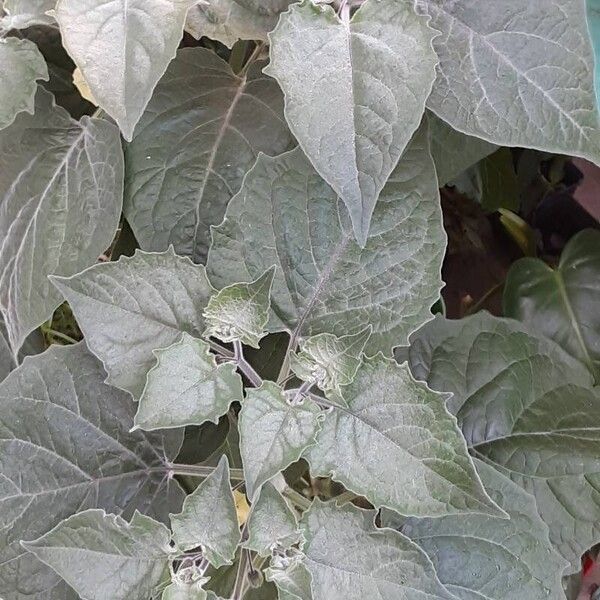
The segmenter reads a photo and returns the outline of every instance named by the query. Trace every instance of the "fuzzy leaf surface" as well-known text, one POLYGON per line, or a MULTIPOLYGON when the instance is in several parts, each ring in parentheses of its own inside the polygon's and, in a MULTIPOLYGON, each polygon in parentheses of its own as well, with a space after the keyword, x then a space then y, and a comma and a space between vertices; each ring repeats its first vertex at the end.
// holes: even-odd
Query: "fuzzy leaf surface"
POLYGON ((56 9, 56 18, 59 24, 64 46, 80 70, 99 106, 116 120, 125 138, 130 141, 135 127, 148 103, 157 83, 174 57, 182 36, 186 14, 196 0, 84 0, 59 0, 56 9))
POLYGON ((272 483, 268 482, 261 489, 260 494, 252 508, 248 523, 248 530, 249 536, 244 546, 262 556, 270 556, 272 548, 276 543, 286 547, 298 541, 300 536, 297 519, 287 502, 272 483))
POLYGON ((584 363, 594 376, 596 383, 600 382, 600 233, 590 228, 574 236, 562 251, 559 266, 555 270, 539 259, 526 257, 514 263, 509 272, 504 290, 504 312, 506 316, 518 319, 544 335, 554 340, 564 349, 584 363))
POLYGON ((450 600, 454 598, 440 583, 429 560, 419 547, 399 532, 389 529, 377 529, 373 523, 376 512, 361 510, 348 503, 338 508, 332 503, 326 504, 316 499, 303 518, 305 538, 305 565, 312 576, 312 590, 314 600, 363 600, 367 598, 376 598, 383 600, 450 600))
POLYGON ((462 0, 458 2, 443 0, 417 0, 418 11, 431 16, 430 26, 443 33, 433 41, 439 58, 437 79, 427 103, 430 109, 457 130, 499 145, 533 148, 545 151, 586 157, 596 162, 600 159, 600 128, 594 92, 593 69, 593 56, 586 25, 584 3, 579 0, 509 0, 502 2, 489 2, 483 11, 480 0, 462 0))
POLYGON ((22 40, 14 37, 0 39, 0 78, 2 82, 0 89, 0 129, 3 129, 11 124, 19 113, 25 111, 33 115, 34 109, 34 102, 38 80, 49 80, 48 70, 44 59, 34 43, 26 39, 22 40))
POLYGON ((101 510, 90 509, 69 517, 39 539, 24 544, 25 548, 54 570, 85 600, 147 600, 159 583, 168 578, 168 560, 170 532, 163 524, 135 511, 130 524, 118 515, 108 514, 101 510))
POLYGON ((243 344, 259 349, 259 342, 266 334, 266 326, 269 319, 270 307, 270 295, 275 269, 271 268, 253 282, 247 283, 238 283, 227 286, 211 297, 203 313, 207 326, 204 336, 213 337, 225 342, 239 341, 243 344))
POLYGON ((214 472, 208 477, 185 499, 181 513, 170 516, 174 541, 181 550, 188 550, 202 545, 204 554, 211 564, 217 568, 232 563, 238 545, 241 539, 236 512, 235 501, 231 490, 229 464, 224 454, 214 472))
POLYGON ((592 377, 584 365, 570 356, 551 340, 536 336, 517 321, 495 318, 485 312, 459 321, 448 321, 439 317, 414 335, 408 359, 416 377, 426 380, 432 388, 454 393, 447 406, 456 416, 472 453, 493 466, 535 497, 539 514, 550 530, 550 538, 556 549, 571 563, 571 573, 580 569, 580 555, 600 539, 600 501, 596 492, 600 482, 600 462, 597 451, 600 432, 600 389, 592 387, 592 377))
POLYGON ((502 514, 486 493, 477 474, 455 420, 446 410, 443 396, 414 380, 406 365, 398 365, 392 360, 378 355, 363 362, 354 380, 343 392, 348 407, 336 407, 327 415, 315 445, 304 454, 314 475, 331 476, 349 489, 366 497, 376 507, 388 507, 405 515, 428 516, 463 513, 502 514))
POLYGON ((167 348, 155 350, 156 364, 148 371, 147 381, 140 399, 134 423, 137 427, 147 430, 181 427, 189 425, 201 425, 208 421, 218 423, 220 417, 228 411, 232 402, 242 400, 242 380, 232 363, 225 363, 218 365, 208 343, 184 333, 180 340, 167 348))
POLYGON ((12 349, 15 354, 29 333, 49 318, 61 302, 61 296, 48 280, 49 275, 69 276, 94 263, 110 244, 118 226, 121 211, 123 187, 123 158, 118 131, 115 126, 104 120, 85 117, 79 122, 73 120, 65 110, 55 105, 52 95, 40 88, 36 93, 35 114, 20 113, 12 125, 0 132, 0 240, 0 308, 4 315, 12 349))
POLYGON ((282 389, 273 382, 265 381, 260 388, 249 388, 239 416, 240 445, 246 485, 246 492, 249 499, 253 501, 262 485, 299 458, 306 449, 315 442, 315 437, 321 426, 322 415, 317 405, 308 400, 298 403, 293 403, 287 399, 282 389))
POLYGON ((47 13, 55 8, 56 0, 4 0, 3 7, 6 15, 0 19, 0 25, 8 29, 24 29, 36 25, 45 25, 50 26, 55 24, 54 18, 47 13))
POLYGON ((502 600, 509 597, 513 600, 530 600, 565 599, 562 587, 561 575, 568 563, 551 547, 548 535, 548 529, 538 515, 534 498, 492 467, 476 459, 475 463, 487 491, 498 505, 508 513, 510 519, 488 516, 473 515, 467 519, 460 516, 448 516, 436 519, 409 519, 401 531, 422 547, 432 561, 438 576, 446 588, 460 600, 502 600))
POLYGON ((165 251, 171 243, 179 254, 190 256, 196 262, 205 262, 210 238, 210 226, 221 222, 230 199, 240 188, 245 173, 251 168, 260 152, 270 155, 280 154, 292 146, 293 140, 283 116, 283 95, 275 81, 261 73, 264 63, 256 62, 242 78, 235 75, 228 64, 206 48, 187 48, 180 50, 159 83, 126 151, 126 183, 124 212, 142 249, 150 251, 165 251))
POLYGON ((189 11, 186 23, 186 30, 197 39, 204 36, 217 40, 231 48, 238 39, 267 41, 267 33, 275 27, 280 14, 287 9, 293 0, 211 0, 210 2, 200 3, 189 11))
POLYGON ((54 278, 53 282, 70 304, 90 350, 101 359, 108 374, 107 382, 139 398, 144 388, 148 371, 155 365, 153 350, 167 347, 178 341, 183 331, 198 338, 204 330, 202 311, 213 291, 202 266, 192 264, 188 258, 176 256, 171 248, 164 253, 146 253, 138 250, 132 258, 124 256, 115 262, 98 264, 69 278, 54 278))
POLYGON ((406 344, 411 331, 432 317, 429 308, 438 298, 441 285, 440 269, 447 238, 442 228, 437 183, 428 145, 427 128, 423 127, 415 136, 382 192, 373 216, 369 241, 362 251, 356 243, 344 208, 333 191, 315 171, 299 149, 272 159, 262 155, 246 177, 242 188, 229 204, 224 223, 215 228, 207 268, 212 282, 219 287, 242 281, 251 281, 273 265, 277 266, 271 296, 272 318, 269 324, 269 331, 290 331, 294 344, 299 337, 327 333, 341 336, 358 332, 372 324, 373 330, 365 351, 372 354, 380 350, 389 355, 392 346, 406 344))
POLYGON ((332 7, 304 0, 283 14, 276 28, 269 36, 271 61, 265 72, 276 78, 285 94, 285 115, 292 131, 317 172, 327 181, 344 202, 350 215, 355 236, 361 248, 367 243, 372 215, 380 193, 422 119, 426 101, 434 81, 437 58, 432 46, 434 31, 428 27, 426 19, 416 14, 412 2, 392 0, 367 0, 347 23, 338 17, 332 7))
POLYGON ((76 597, 58 576, 19 544, 21 540, 33 540, 44 534, 74 512, 91 508, 100 508, 130 518, 136 509, 165 521, 169 511, 181 505, 183 493, 177 482, 166 478, 167 463, 175 457, 181 444, 180 431, 163 435, 129 431, 133 423, 134 405, 126 394, 104 383, 105 374, 99 361, 81 343, 67 347, 54 346, 42 354, 27 359, 0 384, 0 497, 2 529, 0 533, 0 586, 4 600, 72 600, 76 597))

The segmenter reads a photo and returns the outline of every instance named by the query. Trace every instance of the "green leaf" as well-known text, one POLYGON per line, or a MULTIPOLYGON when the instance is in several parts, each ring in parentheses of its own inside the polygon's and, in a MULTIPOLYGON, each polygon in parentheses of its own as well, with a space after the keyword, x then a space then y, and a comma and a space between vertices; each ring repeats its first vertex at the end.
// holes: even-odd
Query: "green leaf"
POLYGON ((440 583, 428 558, 415 544, 402 534, 390 529, 378 529, 372 524, 377 512, 358 509, 349 503, 341 507, 324 503, 317 499, 303 517, 306 538, 305 553, 305 565, 312 576, 312 590, 314 600, 364 600, 371 597, 380 600, 450 600, 454 598, 440 583))
POLYGON ((221 42, 231 48, 238 39, 267 41, 267 33, 274 28, 281 13, 286 10, 293 0, 210 0, 210 2, 201 3, 191 9, 187 16, 186 29, 194 38, 199 39, 204 36, 221 42))
POLYGON ((148 103, 157 83, 174 57, 182 36, 186 14, 196 0, 117 0, 109 2, 102 0, 59 0, 56 9, 56 18, 59 24, 64 46, 82 73, 97 104, 116 120, 125 138, 130 141, 136 125, 148 103))
POLYGON ((250 501, 254 501, 261 486, 275 475, 300 458, 305 449, 315 443, 315 437, 321 426, 322 414, 319 408, 309 400, 296 401, 287 399, 283 390, 273 382, 265 381, 260 388, 249 388, 239 416, 240 445, 246 485, 246 493, 250 501))
POLYGON ((589 228, 574 236, 563 250, 558 267, 554 270, 541 260, 534 258, 523 258, 512 265, 508 274, 504 290, 504 309, 505 315, 522 321, 537 331, 556 341, 561 347, 584 363, 595 377, 596 383, 600 382, 600 232, 589 228))
POLYGON ((166 587, 161 596, 161 600, 207 600, 208 596, 206 591, 202 589, 196 584, 172 583, 166 587))
POLYGON ((476 137, 468 136, 454 129, 432 113, 428 113, 428 118, 430 134, 431 151, 435 165, 440 187, 449 183, 466 170, 496 150, 497 146, 476 137))
POLYGON ((588 24, 595 60, 595 88, 597 103, 600 107, 600 0, 586 0, 586 12, 588 24))
POLYGON ((429 25, 443 34, 433 41, 439 57, 438 77, 426 105, 455 129, 499 145, 534 148, 545 151, 586 157, 597 162, 600 158, 600 130, 594 93, 592 52, 587 34, 583 2, 579 0, 517 0, 490 3, 483 11, 479 0, 452 2, 445 0, 416 0, 419 11, 432 17, 429 25))
POLYGON ((177 253, 189 256, 196 262, 205 262, 210 238, 210 226, 221 222, 230 199, 240 189, 244 175, 251 168, 260 152, 272 155, 278 154, 292 147, 293 140, 283 116, 283 96, 275 81, 262 74, 263 62, 254 63, 243 76, 235 76, 227 63, 205 48, 187 48, 180 51, 159 83, 126 151, 126 186, 124 211, 143 250, 163 251, 172 243, 177 253))
POLYGON ((278 600, 313 600, 311 585, 312 577, 306 568, 303 563, 298 562, 285 569, 279 569, 271 566, 265 570, 265 574, 266 580, 274 583, 278 587, 278 600))
POLYGON ((174 541, 181 550, 188 550, 201 546, 203 554, 215 568, 232 563, 238 545, 241 539, 236 512, 235 502, 230 485, 230 475, 227 457, 223 456, 214 472, 208 477, 185 499, 181 513, 171 516, 171 521, 174 541))
POLYGON ((0 39, 0 78, 2 82, 0 89, 0 129, 7 127, 13 122, 18 114, 24 111, 33 114, 34 110, 34 101, 38 80, 48 81, 49 77, 47 68, 44 58, 34 43, 26 39, 22 40, 14 37, 0 39))
POLYGON ((243 546, 263 556, 270 556, 274 546, 279 545, 285 548, 299 541, 300 537, 296 516, 285 499, 271 482, 267 482, 261 489, 259 497, 253 505, 248 522, 248 539, 243 546))
POLYGON ((231 403, 242 400, 242 378, 237 374, 235 365, 231 363, 217 364, 215 355, 211 353, 209 344, 184 333, 180 340, 167 348, 155 350, 156 364, 148 371, 147 381, 139 401, 138 409, 134 421, 136 428, 147 430, 181 427, 188 425, 201 425, 208 421, 218 423, 220 417, 227 412, 231 403))
POLYGON ((74 600, 74 594, 53 572, 20 546, 20 540, 32 540, 44 534, 74 512, 91 508, 101 508, 130 518, 136 509, 165 521, 170 510, 180 506, 183 494, 176 481, 165 477, 168 472, 167 463, 176 456, 181 442, 181 433, 151 434, 129 431, 133 422, 134 407, 127 395, 103 383, 105 375, 100 364, 81 343, 67 347, 53 346, 43 354, 27 359, 0 384, 0 524, 0 589, 5 600, 74 600))
POLYGON ((408 357, 415 376, 426 380, 432 388, 454 393, 448 407, 457 417, 468 444, 474 454, 494 466, 535 497, 539 514, 550 530, 550 539, 557 549, 571 564, 572 573, 579 570, 581 554, 600 540, 600 499, 596 491, 600 485, 600 462, 598 451, 600 432, 600 389, 592 389, 592 377, 583 364, 572 358, 551 340, 536 336, 516 321, 494 318, 485 312, 465 319, 450 322, 439 317, 414 335, 408 357))
POLYGON ((252 282, 248 283, 236 283, 222 289, 211 297, 203 313, 207 326, 204 335, 226 342, 240 341, 241 343, 259 349, 259 342, 266 334, 266 326, 269 319, 270 307, 270 296, 275 270, 274 266, 252 282))
POLYGON ((6 30, 15 29, 25 29, 32 26, 39 25, 45 25, 50 26, 56 23, 54 18, 47 13, 55 8, 56 0, 4 0, 3 4, 3 8, 6 15, 0 19, 0 27, 4 27, 6 30))
POLYGON ((422 119, 426 101, 435 78, 436 55, 431 45, 435 32, 427 26, 427 19, 417 16, 411 2, 392 0, 367 0, 349 20, 337 17, 332 7, 314 4, 311 0, 304 0, 282 15, 276 29, 269 35, 271 63, 264 71, 276 78, 285 93, 285 115, 292 131, 314 167, 343 200, 349 212, 357 241, 362 248, 367 243, 372 214, 381 191, 422 119))
POLYGON ((316 173, 299 149, 272 159, 262 155, 246 177, 242 188, 229 204, 224 223, 213 229, 213 239, 207 267, 212 282, 219 287, 242 281, 251 281, 273 265, 277 266, 271 297, 273 316, 269 324, 269 331, 291 331, 293 348, 299 337, 328 332, 339 337, 360 331, 370 324, 374 329, 365 350, 369 354, 381 350, 388 355, 393 346, 407 343, 408 335, 418 326, 431 318, 430 306, 437 301, 441 284, 440 271, 446 239, 441 223, 441 213, 435 172, 429 152, 426 126, 415 136, 382 193, 374 213, 369 241, 362 251, 356 243, 344 209, 333 192, 316 173))
POLYGON ((147 600, 156 586, 168 576, 168 562, 170 531, 162 524, 136 511, 129 524, 119 516, 92 509, 72 516, 63 521, 45 535, 34 541, 24 542, 23 546, 55 571, 81 596, 87 600, 147 600))
POLYGON ((491 516, 473 516, 466 519, 460 516, 450 516, 434 519, 410 519, 401 531, 422 547, 433 562, 437 575, 448 590, 461 600, 542 600, 563 598, 561 575, 567 564, 553 549, 548 538, 548 529, 538 515, 534 498, 491 467, 479 461, 474 461, 486 488, 496 503, 508 513, 510 520, 491 516))
POLYGON ((512 153, 509 148, 501 148, 482 160, 478 166, 478 170, 481 182, 481 203, 483 208, 490 211, 494 211, 502 208, 514 211, 518 211, 520 203, 520 187, 514 167, 512 153))
POLYGON ((469 513, 502 514, 486 493, 472 463, 455 420, 446 410, 443 396, 413 379, 406 365, 398 365, 392 360, 378 355, 365 361, 359 369, 353 383, 345 388, 344 395, 349 407, 334 408, 325 420, 315 445, 304 454, 314 475, 331 476, 350 490, 365 496, 376 507, 388 507, 405 515, 426 516, 469 513))
POLYGON ((341 386, 346 386, 352 382, 361 363, 362 352, 371 333, 371 328, 369 327, 356 334, 339 337, 331 334, 324 333, 300 341, 300 352, 291 356, 290 367, 297 377, 306 382, 312 382, 327 394, 332 394, 337 397, 342 395, 341 386))
POLYGON ((0 202, 2 209, 0 216, 0 238, 3 242, 0 248, 0 308, 4 315, 12 349, 15 354, 29 333, 49 318, 61 302, 61 297, 47 279, 52 274, 69 276, 94 263, 110 244, 117 228, 121 212, 123 163, 121 148, 117 129, 107 121, 85 117, 79 122, 73 120, 64 109, 56 106, 51 95, 40 88, 37 93, 35 115, 21 114, 10 127, 0 132, 0 202))
POLYGON ((132 394, 137 400, 145 387, 147 372, 156 364, 153 350, 170 346, 180 339, 182 331, 199 338, 204 330, 202 311, 213 291, 207 278, 203 266, 195 265, 187 258, 177 256, 171 248, 163 253, 148 253, 137 251, 133 257, 122 257, 116 262, 98 264, 69 278, 52 278, 53 282, 69 303, 91 351, 101 359, 108 374, 107 382, 132 394))

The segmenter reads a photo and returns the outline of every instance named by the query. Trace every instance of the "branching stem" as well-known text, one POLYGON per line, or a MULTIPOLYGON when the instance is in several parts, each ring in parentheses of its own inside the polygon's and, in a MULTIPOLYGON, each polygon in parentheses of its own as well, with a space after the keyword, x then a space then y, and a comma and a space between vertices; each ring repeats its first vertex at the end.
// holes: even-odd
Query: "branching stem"
MULTIPOLYGON (((214 471, 215 467, 199 465, 171 464, 167 467, 171 473, 175 475, 186 475, 188 476, 205 478, 211 475, 214 471)), ((231 479, 235 481, 243 481, 244 478, 242 469, 231 468, 230 471, 231 479)))

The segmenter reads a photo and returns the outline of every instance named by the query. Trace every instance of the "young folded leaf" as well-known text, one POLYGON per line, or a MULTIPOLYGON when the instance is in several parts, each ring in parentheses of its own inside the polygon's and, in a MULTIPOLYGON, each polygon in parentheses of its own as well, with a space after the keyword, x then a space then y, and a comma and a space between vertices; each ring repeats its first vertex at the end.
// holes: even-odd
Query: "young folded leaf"
POLYGON ((10 127, 0 131, 0 304, 0 310, 4 313, 11 346, 15 354, 31 331, 50 318, 62 301, 60 293, 47 281, 50 275, 70 276, 95 263, 112 241, 120 219, 123 189, 123 157, 118 129, 106 120, 84 117, 79 122, 72 119, 64 109, 56 105, 51 94, 40 87, 36 93, 34 114, 21 113, 10 127))
POLYGON ((375 507, 388 507, 404 515, 435 516, 450 514, 477 513, 505 516, 486 493, 476 472, 455 419, 446 411, 443 395, 433 391, 412 377, 407 365, 398 365, 392 360, 378 355, 364 361, 351 384, 344 389, 344 397, 349 406, 334 408, 327 417, 314 445, 304 455, 310 464, 313 475, 331 476, 351 490, 368 498, 375 507))
POLYGON ((180 550, 189 550, 193 548, 200 547, 205 558, 216 568, 232 563, 237 547, 241 540, 234 499, 230 484, 230 475, 228 459, 224 454, 214 472, 208 477, 185 499, 181 513, 171 516, 173 539, 180 550))
POLYGON ((372 330, 370 326, 357 334, 338 337, 331 334, 324 333, 300 341, 300 352, 292 354, 290 362, 291 369, 297 377, 304 381, 313 383, 323 391, 338 398, 342 396, 341 387, 350 384, 353 380, 361 362, 362 353, 372 330))
POLYGON ((0 386, 0 449, 3 484, 0 488, 3 530, 0 534, 0 589, 7 600, 19 599, 23 590, 30 590, 43 598, 72 600, 72 591, 54 572, 20 546, 19 540, 32 540, 44 535, 66 516, 87 508, 100 508, 130 518, 136 509, 162 520, 167 520, 169 511, 179 509, 184 493, 175 479, 167 478, 169 462, 175 458, 181 445, 181 432, 153 433, 129 432, 133 422, 134 406, 127 394, 104 383, 105 373, 100 362, 81 344, 64 347, 55 345, 42 354, 25 360, 24 364, 10 374, 0 386))
POLYGON ((22 543, 25 548, 53 569, 85 600, 147 600, 153 593, 158 585, 168 579, 168 572, 170 532, 164 525, 136 511, 130 524, 117 515, 107 514, 101 510, 91 509, 74 515, 64 520, 46 534, 35 541, 22 543))
POLYGON ((594 92, 593 55, 586 26, 584 2, 580 0, 511 0, 503 2, 490 2, 483 11, 481 0, 462 0, 456 3, 445 0, 417 0, 418 11, 431 17, 430 26, 443 33, 433 41, 440 61, 437 79, 426 105, 437 115, 459 131, 500 145, 519 146, 564 154, 582 156, 596 162, 600 161, 600 128, 594 92))
POLYGON ((201 425, 208 421, 218 423, 219 418, 227 412, 231 403, 235 401, 241 402, 243 397, 242 380, 232 363, 217 364, 215 355, 211 353, 209 344, 184 333, 180 340, 167 348, 155 350, 156 364, 148 371, 147 381, 139 401, 138 410, 134 421, 136 428, 147 430, 180 427, 188 425, 201 425))
POLYGON ((287 398, 283 390, 273 382, 265 381, 260 388, 249 388, 239 416, 240 446, 243 464, 247 495, 250 501, 254 502, 261 486, 275 475, 300 458, 303 452, 315 442, 315 437, 321 427, 323 413, 312 401, 302 399, 298 402, 287 398))
POLYGON ((280 494, 272 483, 268 482, 262 486, 258 499, 253 503, 248 524, 248 538, 244 545, 248 549, 256 552, 261 556, 270 556, 272 551, 275 546, 286 548, 298 542, 301 538, 296 517, 284 497, 280 494))
POLYGON ((231 48, 238 39, 247 40, 261 40, 266 41, 268 32, 276 26, 279 15, 295 0, 210 0, 210 2, 202 2, 189 11, 186 23, 186 31, 198 39, 204 36, 218 41, 231 48))
POLYGON ((377 512, 358 509, 349 503, 341 507, 331 503, 324 503, 317 499, 303 517, 304 534, 306 538, 304 563, 312 577, 313 600, 362 600, 373 598, 380 600, 411 600, 419 598, 430 600, 455 600, 453 596, 440 583, 430 561, 417 545, 399 532, 389 529, 377 529, 373 523, 377 512))
POLYGON ((171 248, 164 253, 146 253, 138 250, 133 257, 122 256, 118 261, 98 264, 69 278, 52 278, 53 283, 62 293, 70 305, 91 351, 101 359, 108 374, 107 382, 128 392, 137 400, 143 391, 148 371, 155 365, 153 350, 170 346, 178 340, 183 332, 200 338, 204 329, 203 309, 214 290, 207 279, 204 266, 193 264, 188 258, 178 257, 171 248))
POLYGON ((249 283, 236 283, 222 289, 210 298, 203 313, 207 326, 204 335, 208 337, 213 337, 225 342, 239 341, 243 344, 259 349, 259 342, 266 334, 266 327, 269 317, 271 301, 270 296, 275 271, 275 267, 272 267, 257 279, 249 283))
POLYGON ((588 228, 572 238, 562 251, 558 267, 553 269, 540 259, 528 257, 520 259, 511 266, 504 289, 504 310, 505 316, 520 320, 536 331, 552 339, 573 356, 583 362, 594 376, 596 384, 600 384, 600 232, 588 228))
POLYGON ((45 60, 35 44, 28 40, 21 40, 15 37, 8 38, 0 38, 0 79, 3 83, 0 87, 0 129, 5 128, 13 122, 18 113, 25 111, 33 115, 34 109, 34 100, 37 88, 37 80, 47 81, 49 77, 45 60))
POLYGON ((154 88, 175 54, 182 36, 186 13, 197 0, 115 0, 108 2, 101 0, 59 0, 55 12, 60 28, 64 46, 81 71, 94 97, 103 109, 116 120, 126 140, 131 141, 135 127, 151 97, 154 88))
POLYGON ((568 563, 552 548, 548 535, 548 528, 539 517, 534 498, 492 467, 476 459, 475 464, 487 491, 498 505, 508 513, 510 520, 488 515, 483 516, 475 515, 465 518, 459 515, 430 519, 409 519, 401 531, 419 544, 433 562, 438 576, 447 589, 461 600, 473 600, 480 597, 489 600, 548 600, 565 600, 561 577, 568 563))
POLYGON ((4 0, 3 4, 3 8, 6 15, 0 19, 0 28, 11 29, 24 29, 36 25, 44 25, 48 26, 55 25, 55 19, 48 13, 54 9, 56 5, 56 0, 4 0))
POLYGON ((274 583, 278 590, 278 596, 279 600, 313 600, 311 585, 312 578, 309 572, 303 563, 298 562, 285 569, 270 567, 265 570, 265 579, 274 583))
POLYGON ((366 0, 350 20, 349 11, 339 19, 331 6, 317 5, 311 0, 304 0, 282 15, 276 29, 269 35, 271 62, 264 72, 276 78, 286 96, 285 115, 292 131, 315 168, 343 200, 350 215, 355 236, 361 248, 366 245, 373 210, 382 189, 422 119, 426 101, 435 79, 435 68, 438 60, 431 44, 436 32, 428 27, 428 19, 417 15, 412 0, 366 0))
POLYGON ((550 531, 550 538, 555 547, 570 563, 570 573, 580 570, 580 556, 600 539, 600 499, 596 491, 600 485, 600 461, 598 450, 600 439, 600 389, 592 387, 592 377, 584 365, 571 357, 554 342, 535 334, 516 321, 496 318, 485 312, 458 321, 446 320, 439 317, 414 335, 408 358, 416 376, 427 381, 431 388, 454 392, 448 406, 457 417, 468 445, 476 455, 491 464, 535 497, 538 512, 550 531))
POLYGON ((210 240, 210 226, 221 223, 230 198, 240 189, 244 175, 253 165, 260 152, 270 155, 277 155, 293 147, 295 143, 283 116, 283 95, 276 82, 262 73, 263 60, 250 65, 244 74, 237 75, 232 72, 230 65, 207 48, 181 48, 158 84, 146 111, 142 116, 131 143, 126 146, 126 179, 124 212, 142 249, 148 251, 164 251, 171 243, 178 254, 190 256, 194 262, 205 262, 210 240))
POLYGON ((362 251, 354 240, 351 227, 344 209, 331 189, 315 171, 299 148, 273 159, 262 155, 246 176, 241 190, 229 203, 224 223, 212 230, 213 236, 207 267, 212 282, 219 288, 240 281, 251 281, 273 265, 277 265, 271 296, 273 314, 268 326, 269 332, 288 330, 292 336, 291 347, 301 337, 325 333, 341 336, 357 332, 372 324, 373 332, 364 351, 370 355, 380 350, 389 355, 393 346, 407 344, 409 333, 432 317, 430 307, 438 299, 441 286, 440 272, 446 241, 442 226, 439 193, 425 124, 416 134, 382 192, 373 216, 370 239, 362 251))

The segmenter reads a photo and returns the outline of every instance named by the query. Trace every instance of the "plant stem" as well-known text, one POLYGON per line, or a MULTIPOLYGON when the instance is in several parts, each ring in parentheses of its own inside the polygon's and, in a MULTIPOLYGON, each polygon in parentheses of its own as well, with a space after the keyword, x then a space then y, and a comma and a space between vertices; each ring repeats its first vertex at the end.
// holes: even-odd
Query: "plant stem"
POLYGON ((493 296, 500 290, 501 290, 505 283, 505 281, 501 281, 488 290, 476 303, 471 306, 465 311, 464 316, 471 315, 479 311, 484 304, 488 300, 493 296))
POLYGON ((307 498, 292 488, 288 486, 286 486, 283 491, 282 494, 290 500, 295 506, 303 511, 309 509, 311 505, 311 501, 307 498))
POLYGON ((77 340, 61 332, 55 330, 49 327, 45 327, 44 332, 48 335, 62 340, 70 344, 76 344, 77 340))
POLYGON ((216 342, 210 339, 207 340, 207 341, 211 348, 220 355, 229 358, 233 358, 235 354, 227 348, 216 342))
POLYGON ((255 47, 252 53, 238 74, 239 77, 245 76, 252 63, 257 59, 265 45, 265 42, 259 42, 255 47))
MULTIPOLYGON (((215 468, 210 466, 178 464, 169 464, 169 470, 176 475, 185 475, 205 478, 209 476, 214 472, 215 468)), ((231 468, 230 471, 231 479, 237 481, 243 481, 244 478, 242 469, 231 468)))
POLYGON ((291 354, 295 352, 297 344, 297 335, 295 331, 291 336, 280 371, 278 375, 277 382, 280 386, 290 375, 290 360, 291 354))
POLYGON ((262 385, 263 381, 259 374, 254 369, 246 360, 243 354, 243 346, 239 340, 233 341, 234 347, 234 355, 233 357, 239 369, 251 383, 255 387, 259 387, 262 385))

